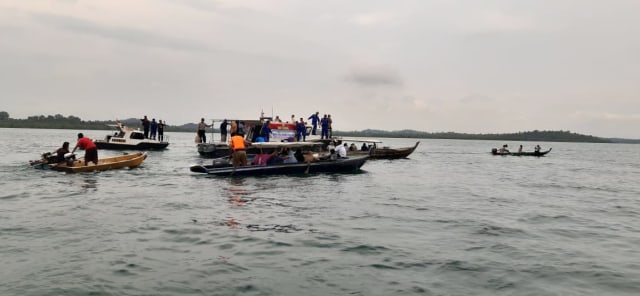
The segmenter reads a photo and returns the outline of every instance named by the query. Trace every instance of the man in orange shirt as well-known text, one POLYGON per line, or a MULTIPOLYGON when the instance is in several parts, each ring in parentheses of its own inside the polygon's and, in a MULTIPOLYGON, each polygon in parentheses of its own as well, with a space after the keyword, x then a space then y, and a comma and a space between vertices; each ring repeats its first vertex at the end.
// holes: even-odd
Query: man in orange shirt
POLYGON ((232 151, 233 166, 236 167, 240 165, 245 166, 247 165, 247 157, 245 149, 251 143, 244 139, 244 133, 235 133, 230 140, 230 147, 232 151))
POLYGON ((98 163, 98 155, 97 148, 93 141, 89 137, 84 137, 82 133, 78 133, 78 141, 76 145, 71 153, 73 154, 76 150, 78 148, 85 150, 84 163, 86 167, 89 162, 94 162, 96 166, 98 163))

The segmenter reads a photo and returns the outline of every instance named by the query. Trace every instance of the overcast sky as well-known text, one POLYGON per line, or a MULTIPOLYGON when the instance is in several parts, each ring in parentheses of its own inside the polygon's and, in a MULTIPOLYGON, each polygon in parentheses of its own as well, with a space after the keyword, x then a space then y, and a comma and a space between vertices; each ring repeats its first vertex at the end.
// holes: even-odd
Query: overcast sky
POLYGON ((307 117, 316 111, 333 116, 335 130, 362 130, 368 128, 390 130, 411 129, 430 132, 502 133, 535 130, 564 130, 604 137, 640 138, 640 0, 501 0, 363 0, 281 1, 221 0, 6 0, 0 1, 0 111, 7 111, 13 119, 36 115, 74 115, 86 120, 109 120, 147 116, 176 124, 196 122, 201 118, 258 118, 262 109, 268 115, 307 117))

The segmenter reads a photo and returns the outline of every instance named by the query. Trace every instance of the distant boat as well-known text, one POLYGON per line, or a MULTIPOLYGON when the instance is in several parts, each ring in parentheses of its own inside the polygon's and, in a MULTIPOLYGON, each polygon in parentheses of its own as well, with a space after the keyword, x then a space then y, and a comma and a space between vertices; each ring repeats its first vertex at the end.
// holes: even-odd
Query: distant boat
POLYGON ((539 156, 544 156, 549 153, 552 149, 553 148, 551 148, 546 151, 522 152, 511 152, 505 151, 507 152, 502 152, 498 149, 497 148, 493 148, 491 152, 492 155, 513 156, 536 156, 541 157, 539 156))
POLYGON ((84 165, 84 159, 72 159, 66 157, 67 161, 57 163, 51 158, 44 158, 39 161, 34 161, 30 162, 30 165, 35 168, 48 169, 70 173, 90 172, 97 171, 102 171, 114 169, 129 168, 134 168, 140 166, 147 157, 147 154, 142 152, 136 152, 138 153, 128 154, 120 156, 104 158, 99 158, 97 165, 91 162, 87 165, 84 165))
POLYGON ((138 129, 135 130, 131 128, 124 126, 120 121, 116 121, 116 124, 112 124, 108 125, 116 130, 114 134, 105 136, 105 138, 101 140, 93 140, 98 149, 119 150, 159 150, 167 148, 170 142, 145 138, 143 132, 138 129))
POLYGON ((356 150, 350 150, 347 147, 347 155, 368 155, 372 159, 398 159, 405 158, 412 154, 421 142, 417 141, 414 146, 393 148, 386 146, 381 146, 382 141, 370 139, 359 139, 337 138, 334 139, 316 140, 317 141, 321 141, 328 145, 330 141, 336 140, 340 140, 344 143, 362 143, 367 146, 367 150, 361 150, 361 145, 356 145, 356 150))

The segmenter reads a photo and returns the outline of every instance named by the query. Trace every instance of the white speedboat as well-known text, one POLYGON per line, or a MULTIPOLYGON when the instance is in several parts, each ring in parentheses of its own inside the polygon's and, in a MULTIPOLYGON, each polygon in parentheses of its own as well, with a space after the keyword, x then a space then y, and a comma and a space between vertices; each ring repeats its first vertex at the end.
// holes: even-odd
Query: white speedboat
POLYGON ((125 150, 156 150, 165 149, 169 144, 169 142, 145 138, 143 132, 138 129, 133 129, 125 126, 120 121, 116 121, 116 124, 112 124, 108 125, 116 130, 114 134, 105 136, 105 138, 101 140, 93 140, 98 149, 125 150))

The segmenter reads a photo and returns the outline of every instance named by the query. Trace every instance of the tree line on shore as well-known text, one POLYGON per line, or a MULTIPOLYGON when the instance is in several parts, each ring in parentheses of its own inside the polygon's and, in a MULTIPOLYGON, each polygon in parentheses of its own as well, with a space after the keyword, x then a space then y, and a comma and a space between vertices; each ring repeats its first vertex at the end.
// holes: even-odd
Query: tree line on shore
MULTIPOLYGON (((487 140, 514 141, 532 141, 610 143, 640 143, 640 140, 620 139, 612 139, 580 134, 567 131, 533 131, 499 134, 473 134, 450 132, 425 132, 412 130, 388 131, 367 129, 360 131, 333 131, 334 136, 372 137, 381 138, 411 138, 444 139, 487 140)), ((0 128, 31 128, 54 129, 99 130, 105 130, 108 124, 115 124, 115 121, 84 121, 77 117, 71 115, 67 117, 59 114, 46 116, 42 115, 31 116, 26 119, 12 119, 6 111, 0 111, 0 128)), ((165 132, 195 132, 194 124, 185 124, 181 125, 169 125, 165 126, 165 132)), ((133 118, 122 120, 125 125, 133 127, 140 126, 140 120, 133 118)))

